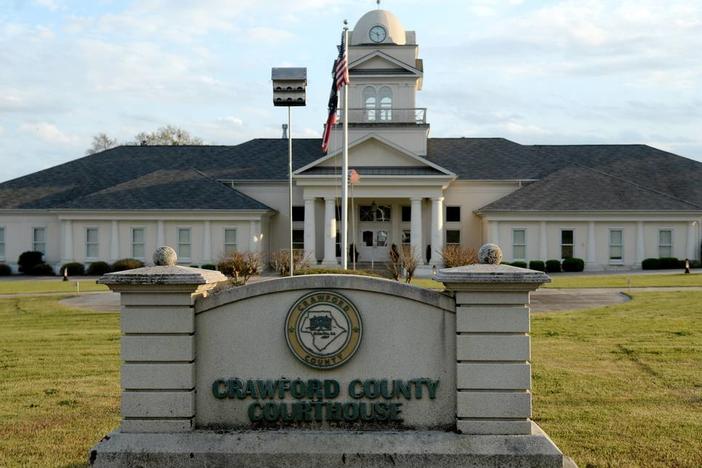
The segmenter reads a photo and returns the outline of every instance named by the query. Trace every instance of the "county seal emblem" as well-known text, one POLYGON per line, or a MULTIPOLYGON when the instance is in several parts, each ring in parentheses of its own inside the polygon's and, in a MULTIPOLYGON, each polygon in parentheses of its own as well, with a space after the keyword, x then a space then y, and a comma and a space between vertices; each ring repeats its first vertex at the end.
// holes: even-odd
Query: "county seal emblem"
POLYGON ((361 317, 355 305, 345 297, 335 292, 325 291, 315 291, 302 296, 290 309, 285 320, 285 334, 287 343, 291 351, 296 358, 308 366, 318 369, 329 369, 338 367, 346 362, 354 355, 358 348, 362 337, 362 326, 361 317))

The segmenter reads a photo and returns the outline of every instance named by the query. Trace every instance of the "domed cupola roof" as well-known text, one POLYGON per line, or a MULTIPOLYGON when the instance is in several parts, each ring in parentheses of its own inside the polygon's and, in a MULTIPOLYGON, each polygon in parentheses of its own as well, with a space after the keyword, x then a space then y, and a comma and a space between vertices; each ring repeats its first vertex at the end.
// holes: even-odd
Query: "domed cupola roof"
POLYGON ((395 15, 386 10, 376 9, 368 12, 361 17, 354 27, 350 42, 350 45, 372 44, 380 43, 402 45, 406 44, 406 33, 404 28, 395 15))

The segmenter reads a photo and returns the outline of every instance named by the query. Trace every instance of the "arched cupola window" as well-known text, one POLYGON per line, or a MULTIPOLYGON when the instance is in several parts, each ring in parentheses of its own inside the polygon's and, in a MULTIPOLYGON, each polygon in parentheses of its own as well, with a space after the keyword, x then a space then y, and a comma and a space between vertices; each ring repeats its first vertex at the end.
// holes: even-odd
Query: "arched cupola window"
POLYGON ((384 86, 379 89, 378 95, 379 107, 379 117, 381 121, 392 121, 392 101, 393 97, 391 88, 387 86, 384 86))
POLYGON ((366 117, 367 121, 376 121, 376 112, 377 100, 376 91, 374 87, 370 86, 366 86, 363 91, 363 99, 364 107, 366 110, 366 117))

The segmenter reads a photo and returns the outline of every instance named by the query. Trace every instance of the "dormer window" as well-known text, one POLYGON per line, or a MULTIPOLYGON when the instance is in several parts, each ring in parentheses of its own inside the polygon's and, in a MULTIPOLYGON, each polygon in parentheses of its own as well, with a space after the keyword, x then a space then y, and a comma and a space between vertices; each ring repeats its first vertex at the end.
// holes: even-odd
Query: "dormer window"
POLYGON ((378 121, 392 121, 392 89, 387 86, 383 86, 376 90, 376 88, 372 86, 366 86, 363 91, 363 98, 366 121, 371 122, 378 121))

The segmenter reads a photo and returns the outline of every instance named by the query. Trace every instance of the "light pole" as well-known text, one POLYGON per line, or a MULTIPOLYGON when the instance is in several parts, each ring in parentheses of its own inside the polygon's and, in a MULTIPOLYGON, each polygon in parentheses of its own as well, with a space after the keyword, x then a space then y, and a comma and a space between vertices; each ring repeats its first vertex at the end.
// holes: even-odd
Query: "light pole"
POLYGON ((288 151, 289 205, 288 216, 289 214, 289 251, 290 257, 289 273, 292 277, 294 273, 293 230, 293 216, 292 195, 293 186, 292 143, 291 107, 296 106, 306 106, 306 89, 307 83, 306 76, 307 68, 293 67, 288 67, 284 68, 272 68, 273 96, 273 102, 275 106, 288 108, 288 151))

